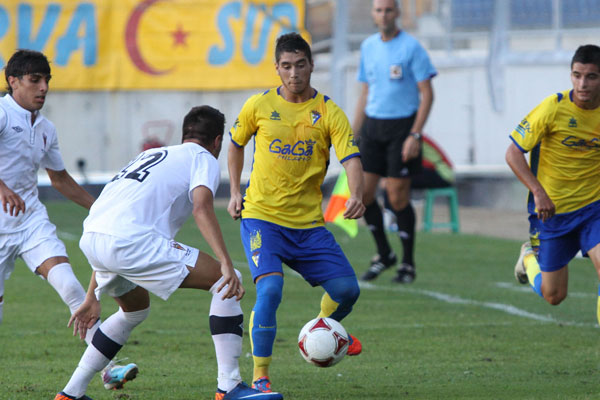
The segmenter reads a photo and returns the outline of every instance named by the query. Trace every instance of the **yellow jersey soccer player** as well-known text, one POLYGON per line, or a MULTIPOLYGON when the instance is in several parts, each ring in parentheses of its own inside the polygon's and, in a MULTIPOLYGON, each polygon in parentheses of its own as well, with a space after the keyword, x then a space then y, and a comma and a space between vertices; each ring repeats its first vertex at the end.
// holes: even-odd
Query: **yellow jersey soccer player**
MULTIPOLYGON (((345 218, 358 219, 364 214, 362 172, 362 166, 351 128, 346 116, 331 100, 310 86, 313 63, 310 46, 299 34, 291 33, 278 38, 275 51, 276 69, 283 85, 251 97, 243 107, 232 129, 228 158, 231 192, 228 210, 233 219, 241 218, 241 237, 257 292, 257 297, 250 319, 250 333, 254 362, 254 388, 267 392, 271 390, 268 375, 276 332, 276 312, 282 297, 284 263, 302 275, 305 280, 313 286, 322 286, 325 290, 321 306, 321 316, 327 316, 339 321, 349 314, 359 295, 359 289, 355 272, 332 235, 324 226, 321 186, 329 163, 330 146, 334 147, 337 156, 346 171, 351 195, 346 204, 345 218), (240 180, 244 158, 244 147, 254 137, 254 158, 249 182, 243 197, 240 191, 240 180)), ((352 336, 348 354, 355 355, 361 352, 360 342, 352 336)))
POLYGON ((530 191, 528 205, 529 213, 537 215, 537 226, 539 230, 539 246, 538 257, 527 245, 523 247, 523 262, 517 264, 515 274, 522 283, 530 283, 535 291, 551 304, 557 305, 567 297, 568 262, 580 251, 591 259, 600 275, 600 160, 600 46, 586 45, 578 48, 571 61, 571 79, 573 88, 548 97, 529 113, 510 135, 512 142, 506 153, 506 161, 515 174, 530 191), (523 155, 530 151, 530 166, 523 155))

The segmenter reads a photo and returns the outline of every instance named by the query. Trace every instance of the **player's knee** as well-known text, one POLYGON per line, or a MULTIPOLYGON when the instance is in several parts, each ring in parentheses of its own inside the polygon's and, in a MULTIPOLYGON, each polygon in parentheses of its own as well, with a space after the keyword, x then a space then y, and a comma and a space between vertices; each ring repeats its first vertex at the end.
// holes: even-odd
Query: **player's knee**
POLYGON ((283 284, 283 277, 279 275, 271 275, 262 278, 256 283, 257 297, 257 303, 259 301, 268 303, 272 306, 278 306, 280 303, 282 298, 283 284))
POLYGON ((150 311, 150 307, 142 310, 129 312, 125 312, 121 309, 119 309, 119 314, 120 312, 122 317, 132 329, 143 322, 149 315, 150 311))
POLYGON ((360 294, 360 289, 357 283, 353 285, 348 285, 343 288, 338 294, 340 299, 340 304, 349 305, 354 305, 358 299, 360 294))
POLYGON ((543 292, 543 296, 546 301, 550 304, 553 305, 559 305, 567 296, 567 295, 566 291, 562 290, 555 289, 553 290, 544 290, 543 292))
POLYGON ((57 292, 61 298, 69 307, 72 313, 80 306, 85 298, 85 291, 75 276, 70 264, 66 263, 54 265, 47 274, 47 281, 57 292))

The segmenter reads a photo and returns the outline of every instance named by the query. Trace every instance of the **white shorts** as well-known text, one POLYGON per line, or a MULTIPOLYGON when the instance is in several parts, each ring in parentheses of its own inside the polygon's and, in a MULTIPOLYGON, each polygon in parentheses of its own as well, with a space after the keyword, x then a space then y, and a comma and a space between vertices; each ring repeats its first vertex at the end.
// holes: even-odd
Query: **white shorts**
POLYGON ((17 232, 4 234, 0 232, 0 297, 4 292, 4 280, 8 279, 14 269, 16 258, 21 257, 31 271, 35 273, 36 269, 47 259, 60 256, 67 257, 66 249, 62 241, 56 236, 56 226, 46 218, 40 220, 38 223, 27 229, 17 232))
POLYGON ((97 232, 84 232, 80 241, 80 246, 96 274, 97 287, 96 295, 99 300, 102 293, 106 293, 112 297, 118 297, 140 286, 152 293, 165 300, 178 288, 189 273, 187 266, 194 267, 200 250, 186 246, 157 234, 151 233, 128 240, 97 232))

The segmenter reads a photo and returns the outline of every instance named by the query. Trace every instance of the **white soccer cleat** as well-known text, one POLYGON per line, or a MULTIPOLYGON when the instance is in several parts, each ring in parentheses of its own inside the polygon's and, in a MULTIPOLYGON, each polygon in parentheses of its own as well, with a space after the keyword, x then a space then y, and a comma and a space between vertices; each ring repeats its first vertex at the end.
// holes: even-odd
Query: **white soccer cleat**
POLYGON ((112 359, 107 366, 103 370, 101 376, 104 387, 108 390, 114 390, 121 389, 126 382, 135 379, 138 372, 138 368, 136 364, 132 363, 125 365, 117 365, 112 359))
POLYGON ((522 284, 528 284, 529 282, 524 263, 524 259, 526 255, 534 253, 530 242, 528 241, 523 243, 521 247, 520 254, 514 269, 514 274, 517 281, 522 284))

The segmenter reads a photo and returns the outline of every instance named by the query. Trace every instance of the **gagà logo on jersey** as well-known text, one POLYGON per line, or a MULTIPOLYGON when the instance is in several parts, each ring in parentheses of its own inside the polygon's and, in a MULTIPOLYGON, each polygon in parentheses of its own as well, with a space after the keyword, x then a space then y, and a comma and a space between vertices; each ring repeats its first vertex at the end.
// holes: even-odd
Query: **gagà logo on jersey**
POLYGON ((23 132, 23 128, 22 128, 19 126, 13 126, 12 129, 18 133, 19 133, 23 132))
POLYGON ((301 139, 293 144, 283 144, 280 139, 274 139, 269 146, 269 152, 280 155, 277 157, 290 161, 307 161, 311 158, 316 141, 309 139, 305 141, 301 139))
POLYGON ((270 120, 273 120, 280 121, 281 119, 280 115, 277 111, 273 110, 270 117, 270 120))

